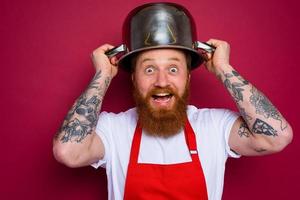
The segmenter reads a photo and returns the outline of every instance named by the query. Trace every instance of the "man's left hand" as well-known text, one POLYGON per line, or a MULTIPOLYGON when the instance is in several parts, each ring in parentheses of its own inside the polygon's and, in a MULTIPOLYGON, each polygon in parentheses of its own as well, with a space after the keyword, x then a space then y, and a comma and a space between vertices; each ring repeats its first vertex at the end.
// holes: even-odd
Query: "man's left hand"
POLYGON ((220 74, 221 71, 226 67, 230 66, 229 62, 230 50, 230 46, 227 42, 219 40, 213 39, 211 39, 207 41, 207 43, 215 47, 216 47, 216 49, 213 54, 211 53, 206 53, 206 62, 204 63, 208 71, 209 71, 215 74, 216 75, 220 74))

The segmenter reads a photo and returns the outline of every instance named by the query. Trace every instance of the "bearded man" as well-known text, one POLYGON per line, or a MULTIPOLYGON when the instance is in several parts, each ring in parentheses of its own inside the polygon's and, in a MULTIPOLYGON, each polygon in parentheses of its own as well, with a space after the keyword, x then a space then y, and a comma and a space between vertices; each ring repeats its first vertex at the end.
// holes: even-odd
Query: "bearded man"
MULTIPOLYGON (((109 199, 205 199, 220 200, 222 195, 225 163, 229 156, 237 158, 241 156, 264 155, 281 151, 292 139, 292 130, 289 124, 267 98, 250 83, 243 78, 229 63, 229 44, 221 40, 210 39, 207 44, 214 47, 214 53, 208 52, 199 53, 198 59, 202 59, 207 69, 217 77, 224 84, 236 103, 241 116, 231 111, 224 109, 200 109, 188 104, 189 88, 191 72, 199 63, 194 50, 181 44, 173 44, 179 40, 173 25, 160 26, 164 21, 156 29, 150 28, 149 34, 143 34, 142 42, 144 47, 135 47, 131 44, 132 51, 128 53, 119 60, 115 56, 108 59, 107 52, 115 47, 106 43, 92 52, 92 59, 96 71, 95 76, 86 90, 78 99, 68 114, 60 130, 54 139, 54 154, 57 160, 70 167, 78 167, 91 165, 95 167, 103 166, 107 169, 109 199), (118 65, 130 72, 134 89, 133 94, 137 107, 117 114, 104 112, 99 113, 103 99, 112 79, 117 75, 118 65), (165 31, 160 33, 162 26, 165 31)), ((149 4, 137 10, 147 12, 153 8, 169 7, 173 10, 182 7, 172 4, 149 4)), ((159 19, 167 15, 159 13, 159 19)))

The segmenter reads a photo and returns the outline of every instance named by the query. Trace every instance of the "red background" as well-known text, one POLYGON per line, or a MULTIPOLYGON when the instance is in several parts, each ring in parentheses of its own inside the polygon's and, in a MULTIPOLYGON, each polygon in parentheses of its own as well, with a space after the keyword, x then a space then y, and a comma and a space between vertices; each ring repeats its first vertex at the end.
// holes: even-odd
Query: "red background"
MULTIPOLYGON (((90 167, 78 169, 70 169, 56 162, 52 154, 52 138, 73 102, 82 92, 92 77, 94 72, 89 56, 92 50, 104 43, 110 43, 116 45, 121 43, 121 29, 124 18, 130 10, 146 1, 133 1, 127 2, 119 0, 104 1, 98 0, 62 0, 58 1, 34 0, 20 1, 0 0, 0 19, 1 107, 1 142, 0 199, 107 199, 105 169, 94 170, 90 167)), ((296 117, 299 112, 299 60, 299 7, 296 0, 264 1, 260 0, 244 1, 235 0, 229 1, 190 0, 192 1, 174 1, 186 6, 194 17, 197 25, 199 41, 205 41, 212 37, 228 41, 232 47, 231 64, 245 77, 265 93, 279 109, 292 125, 294 132, 294 140, 284 151, 278 154, 264 157, 244 157, 238 160, 228 159, 223 200, 252 199, 297 199, 299 191, 300 166, 299 155, 300 147, 298 134, 299 124, 296 117)), ((202 67, 192 73, 191 103, 199 107, 223 107, 236 109, 232 100, 221 84, 202 67)), ((125 110, 134 105, 131 99, 129 75, 121 71, 114 80, 105 98, 103 110, 117 112, 125 110)))

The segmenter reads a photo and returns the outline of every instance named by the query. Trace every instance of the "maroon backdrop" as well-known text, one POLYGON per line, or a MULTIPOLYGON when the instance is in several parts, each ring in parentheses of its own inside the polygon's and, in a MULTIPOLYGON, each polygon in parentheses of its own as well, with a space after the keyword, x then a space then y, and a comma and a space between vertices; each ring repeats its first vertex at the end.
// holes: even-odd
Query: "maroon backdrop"
MULTIPOLYGON (((20 1, 0 0, 0 20, 1 106, 1 140, 0 199, 107 199, 105 169, 94 170, 90 167, 79 169, 70 169, 56 162, 52 154, 52 138, 75 99, 84 89, 92 77, 94 72, 89 56, 92 50, 104 43, 120 44, 122 23, 127 13, 133 8, 148 1, 129 1, 113 0, 109 1, 93 0, 80 1, 72 0, 35 0, 20 1)), ((265 93, 291 123, 294 130, 294 140, 282 153, 263 157, 246 157, 236 160, 228 159, 223 200, 249 199, 297 199, 299 191, 300 166, 299 155, 300 148, 298 133, 300 124, 296 122, 299 111, 299 66, 299 7, 296 0, 264 1, 260 0, 244 1, 235 0, 229 1, 189 0, 191 1, 174 1, 186 6, 194 16, 198 30, 198 39, 204 41, 210 38, 218 38, 228 41, 232 46, 231 63, 241 74, 265 93)), ((192 73, 192 86, 191 102, 199 107, 223 107, 236 109, 229 95, 215 77, 207 72, 202 66, 192 73)), ((103 109, 108 111, 119 112, 132 106, 129 75, 121 71, 113 81, 104 102, 103 109)))

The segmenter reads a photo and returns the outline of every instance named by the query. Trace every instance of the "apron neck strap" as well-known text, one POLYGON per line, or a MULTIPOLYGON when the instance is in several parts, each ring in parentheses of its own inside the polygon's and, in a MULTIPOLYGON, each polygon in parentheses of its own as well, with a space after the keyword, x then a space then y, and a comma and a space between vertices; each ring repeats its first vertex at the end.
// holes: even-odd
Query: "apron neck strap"
MULTIPOLYGON (((185 124, 184 131, 186 143, 191 156, 192 160, 195 161, 199 160, 198 154, 196 141, 196 137, 194 132, 190 124, 188 119, 186 119, 185 124)), ((130 162, 136 163, 138 162, 138 158, 140 147, 141 140, 142 134, 142 128, 138 120, 136 127, 135 132, 133 136, 132 144, 131 149, 131 153, 130 162)))

